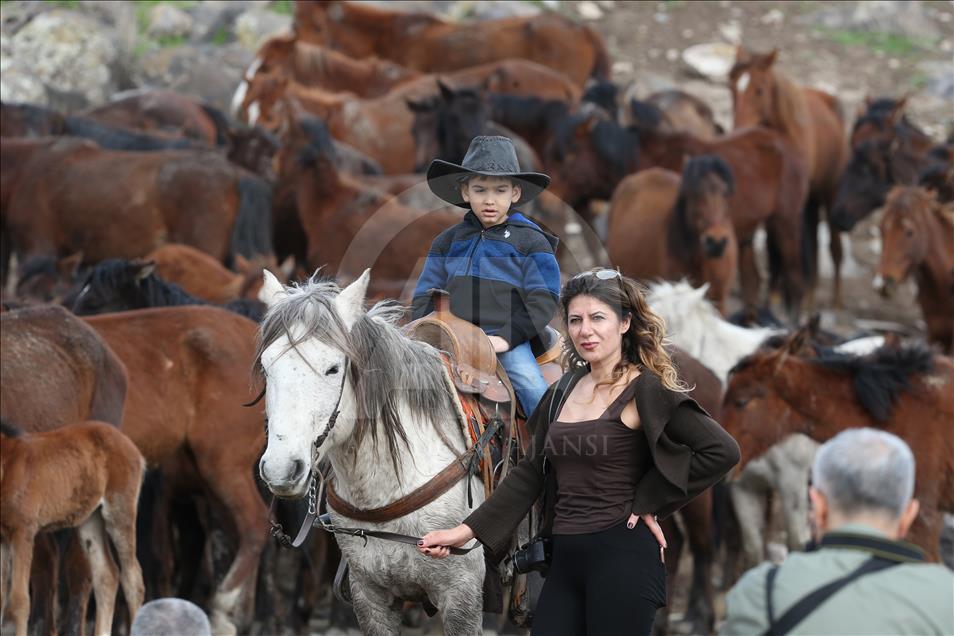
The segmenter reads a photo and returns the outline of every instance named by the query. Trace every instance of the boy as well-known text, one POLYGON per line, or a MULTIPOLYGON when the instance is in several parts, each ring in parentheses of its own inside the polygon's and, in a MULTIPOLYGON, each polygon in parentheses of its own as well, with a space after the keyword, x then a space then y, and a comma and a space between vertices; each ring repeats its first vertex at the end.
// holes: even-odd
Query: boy
POLYGON ((510 206, 528 203, 549 185, 549 176, 537 173, 521 172, 513 145, 509 137, 479 136, 473 139, 461 165, 435 159, 427 170, 427 182, 433 193, 445 201, 470 210, 461 222, 444 231, 433 241, 414 293, 413 318, 417 319, 433 310, 428 291, 437 288, 449 291, 451 311, 457 316, 475 324, 487 334, 512 383, 525 415, 532 413, 547 387, 531 349, 531 344, 545 328, 557 307, 560 285, 560 273, 554 252, 559 241, 510 206))

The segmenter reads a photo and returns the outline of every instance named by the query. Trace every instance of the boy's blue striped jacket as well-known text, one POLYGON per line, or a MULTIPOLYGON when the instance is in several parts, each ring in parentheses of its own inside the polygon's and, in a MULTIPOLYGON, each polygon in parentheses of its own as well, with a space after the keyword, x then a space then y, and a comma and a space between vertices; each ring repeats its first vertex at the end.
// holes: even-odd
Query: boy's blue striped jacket
POLYGON ((509 343, 511 349, 536 337, 552 318, 558 301, 560 286, 560 272, 555 256, 558 240, 517 211, 512 212, 504 222, 485 229, 471 210, 461 222, 445 230, 433 241, 414 293, 413 318, 418 318, 433 310, 428 291, 433 288, 446 289, 450 294, 450 306, 452 313, 478 326, 490 335, 500 336, 509 343))

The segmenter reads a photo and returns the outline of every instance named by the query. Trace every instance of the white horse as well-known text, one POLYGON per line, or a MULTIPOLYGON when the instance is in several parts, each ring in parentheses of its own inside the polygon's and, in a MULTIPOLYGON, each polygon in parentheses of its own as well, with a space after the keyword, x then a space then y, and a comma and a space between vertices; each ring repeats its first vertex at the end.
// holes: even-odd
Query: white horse
MULTIPOLYGON (((730 494, 740 525, 746 567, 754 566, 763 559, 765 552, 764 538, 767 494, 775 490, 781 499, 788 549, 800 549, 809 537, 807 513, 807 486, 810 469, 818 444, 806 436, 798 434, 789 436, 746 466, 731 484, 730 494)), ((755 352, 769 337, 781 334, 782 330, 767 328, 747 328, 728 323, 705 297, 707 285, 694 289, 686 280, 677 283, 663 282, 652 284, 647 299, 653 310, 666 320, 671 341, 692 355, 718 375, 725 386, 732 367, 746 356, 755 352)), ((850 341, 836 347, 837 351, 861 355, 884 345, 883 336, 873 336, 850 341)))
MULTIPOLYGON (((259 365, 266 382, 267 447, 260 464, 260 474, 271 491, 280 497, 304 497, 318 462, 327 459, 332 468, 335 493, 349 504, 364 510, 385 506, 422 486, 468 449, 443 364, 434 347, 408 339, 393 323, 404 312, 391 303, 379 303, 367 312, 364 307, 369 271, 341 291, 334 282, 312 281, 286 289, 267 272, 260 297, 269 308, 261 327, 259 365)), ((414 546, 373 538, 336 535, 350 570, 350 589, 356 614, 364 634, 397 634, 401 626, 401 600, 431 601, 441 612, 445 634, 479 634, 481 630, 484 565, 482 547, 452 559, 434 560, 421 556, 414 546)), ((478 478, 467 476, 429 504, 391 521, 372 523, 349 519, 330 507, 333 524, 418 536, 430 529, 458 525, 468 513, 468 484, 476 506, 483 501, 483 487, 478 478)))

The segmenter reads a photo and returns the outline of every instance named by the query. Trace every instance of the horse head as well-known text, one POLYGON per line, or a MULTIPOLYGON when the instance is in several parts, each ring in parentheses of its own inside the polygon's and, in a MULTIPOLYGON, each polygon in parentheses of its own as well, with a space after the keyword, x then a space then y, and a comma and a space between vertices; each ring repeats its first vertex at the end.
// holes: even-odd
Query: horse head
POLYGON ((414 116, 412 131, 416 147, 415 160, 417 169, 426 169, 426 162, 435 157, 457 163, 461 162, 473 137, 483 134, 488 120, 488 108, 480 89, 471 87, 453 88, 437 79, 437 94, 429 98, 405 101, 414 116))
POLYGON ((325 281, 310 281, 298 287, 285 288, 267 269, 259 297, 269 308, 261 327, 257 366, 266 383, 265 403, 266 407, 267 445, 259 465, 260 476, 274 494, 286 497, 301 497, 306 491, 314 466, 326 456, 328 450, 350 437, 356 421, 354 388, 348 378, 351 353, 350 330, 365 313, 364 302, 370 276, 368 269, 353 283, 339 292, 336 283, 325 281))
POLYGON ((930 230, 928 220, 937 203, 936 195, 920 187, 912 186, 902 186, 893 188, 888 195, 880 225, 882 241, 882 250, 876 277, 873 282, 874 287, 885 297, 893 295, 897 285, 907 279, 913 270, 927 258, 930 241, 930 230))
POLYGON ((734 105, 734 128, 759 125, 769 125, 775 117, 776 99, 776 80, 773 68, 778 53, 776 49, 766 54, 746 53, 744 56, 737 54, 737 61, 730 72, 729 83, 734 105))
POLYGON ((719 157, 712 155, 703 155, 688 159, 684 165, 675 210, 675 221, 672 225, 671 248, 677 253, 687 252, 693 254, 701 252, 705 259, 718 259, 723 257, 727 247, 735 240, 728 200, 732 195, 734 186, 731 168, 719 157))
POLYGON ((904 145, 896 141, 873 139, 861 143, 855 148, 843 175, 830 216, 830 220, 834 228, 841 231, 850 231, 856 223, 883 205, 891 188, 896 184, 911 184, 916 182, 918 160, 904 145))

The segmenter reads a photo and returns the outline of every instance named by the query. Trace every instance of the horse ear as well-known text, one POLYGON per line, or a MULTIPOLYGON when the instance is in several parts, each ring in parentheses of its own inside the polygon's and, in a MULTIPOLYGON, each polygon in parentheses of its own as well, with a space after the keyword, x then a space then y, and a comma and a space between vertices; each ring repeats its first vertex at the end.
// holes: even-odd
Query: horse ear
POLYGON ((697 301, 704 301, 709 290, 710 284, 707 282, 702 285, 694 290, 694 296, 697 301))
POLYGON ((296 263, 294 255, 290 255, 279 265, 279 271, 282 275, 284 280, 288 280, 294 272, 296 263))
POLYGON ((251 263, 244 257, 240 254, 236 254, 234 264, 236 271, 241 274, 246 275, 251 271, 252 267, 251 263))
POLYGON ((909 95, 905 93, 897 102, 893 108, 888 118, 889 125, 893 127, 898 124, 903 116, 909 95))
POLYGON ((78 252, 63 258, 57 261, 56 266, 59 273, 62 276, 68 277, 70 279, 74 279, 83 261, 83 251, 78 251, 78 252))
POLYGON ((265 304, 269 308, 273 306, 282 298, 288 294, 282 285, 274 275, 266 269, 263 272, 263 284, 258 294, 258 299, 265 304))
POLYGON ((777 58, 779 52, 779 48, 775 48, 765 56, 764 61, 764 67, 769 68, 774 64, 777 58))
POLYGON ((455 94, 453 90, 446 84, 441 79, 437 79, 436 82, 439 89, 441 95, 443 99, 448 101, 453 99, 455 94))
POLYGON ((364 312, 364 303, 370 278, 370 269, 365 269, 361 276, 345 288, 341 292, 335 300, 336 306, 340 315, 349 329, 364 312))
POLYGON ((741 44, 736 46, 736 56, 735 60, 737 65, 740 64, 748 64, 751 60, 751 53, 741 44))

